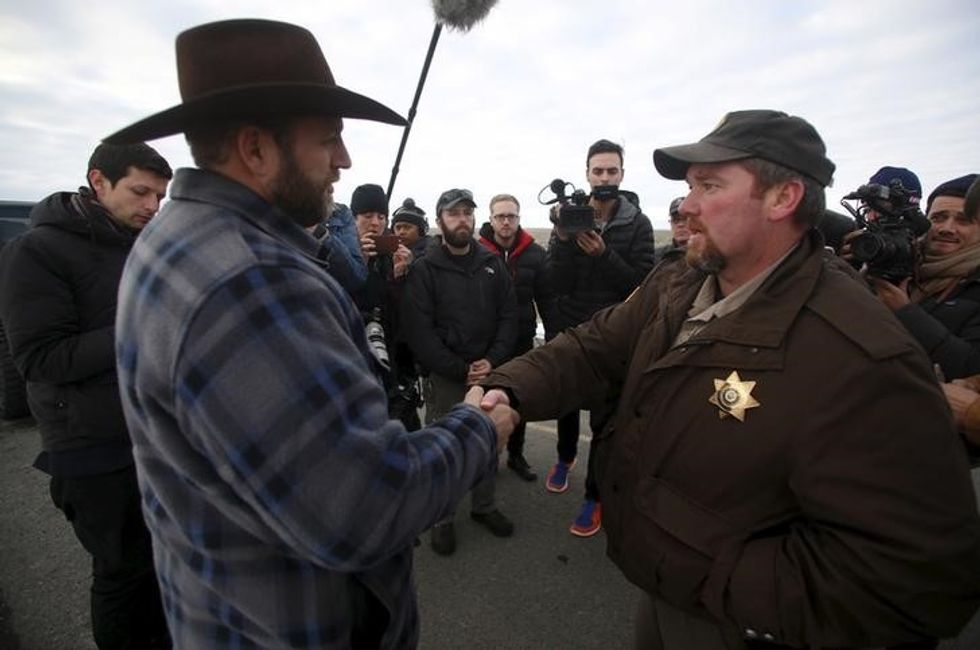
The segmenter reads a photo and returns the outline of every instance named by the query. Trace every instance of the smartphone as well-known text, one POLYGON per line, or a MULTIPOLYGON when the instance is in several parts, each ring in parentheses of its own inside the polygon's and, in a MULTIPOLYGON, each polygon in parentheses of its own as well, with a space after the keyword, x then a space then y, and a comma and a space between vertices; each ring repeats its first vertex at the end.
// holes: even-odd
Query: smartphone
POLYGON ((374 238, 375 245, 375 249, 378 254, 393 254, 398 248, 400 241, 396 235, 392 234, 381 234, 374 238))

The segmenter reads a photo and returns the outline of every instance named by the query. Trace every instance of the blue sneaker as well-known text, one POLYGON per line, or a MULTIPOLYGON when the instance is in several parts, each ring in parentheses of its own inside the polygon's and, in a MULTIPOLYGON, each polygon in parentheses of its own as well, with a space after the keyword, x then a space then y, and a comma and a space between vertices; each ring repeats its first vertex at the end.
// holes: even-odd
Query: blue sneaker
POLYGON ((548 491, 554 493, 562 493, 568 490, 568 475, 575 464, 575 459, 570 464, 559 460, 548 472, 545 486, 548 491))
POLYGON ((570 532, 574 535, 581 537, 590 537, 598 533, 601 528, 601 503, 591 499, 586 499, 583 504, 580 512, 570 528, 570 532))

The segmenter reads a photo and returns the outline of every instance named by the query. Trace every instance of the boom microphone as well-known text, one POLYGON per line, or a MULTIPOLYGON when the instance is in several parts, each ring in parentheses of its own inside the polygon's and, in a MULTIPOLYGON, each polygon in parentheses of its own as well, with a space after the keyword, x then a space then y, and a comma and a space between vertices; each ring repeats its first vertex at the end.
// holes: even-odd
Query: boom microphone
POLYGON ((468 31, 478 22, 484 19, 492 7, 496 4, 496 0, 432 0, 432 7, 438 22, 450 28, 464 32, 468 31))
POLYGON ((430 0, 436 17, 436 21, 411 107, 408 113, 408 122, 404 129, 388 186, 386 196, 390 202, 402 158, 416 113, 419 101, 443 25, 465 33, 485 17, 492 7, 496 4, 496 0, 430 0))

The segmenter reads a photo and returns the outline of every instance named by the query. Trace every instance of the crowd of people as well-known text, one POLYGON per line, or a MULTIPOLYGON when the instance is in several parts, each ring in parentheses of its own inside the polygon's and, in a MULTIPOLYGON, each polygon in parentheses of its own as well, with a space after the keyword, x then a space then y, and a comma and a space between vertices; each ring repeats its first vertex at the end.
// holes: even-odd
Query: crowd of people
MULTIPOLYGON (((557 420, 558 443, 542 488, 565 493, 578 457, 580 411, 588 411, 591 431, 583 500, 569 532, 587 538, 605 529, 609 556, 640 592, 636 648, 930 648, 959 630, 980 606, 980 525, 968 461, 980 451, 980 184, 975 173, 942 182, 925 199, 926 231, 909 242, 910 273, 900 278, 856 257, 857 237, 886 223, 893 239, 912 236, 888 203, 861 205, 858 224, 826 210, 824 192, 836 169, 817 130, 802 118, 771 110, 732 111, 699 142, 656 149, 655 171, 689 188, 668 205, 672 241, 658 248, 637 196, 623 190, 625 150, 602 138, 585 152, 591 222, 573 228, 556 208, 544 247, 522 228, 519 198, 498 192, 482 206, 471 189, 449 188, 437 198, 432 232, 425 210, 408 197, 393 211, 381 185, 361 184, 342 205, 333 187, 351 162, 342 137, 343 117, 405 124, 391 109, 337 85, 313 35, 298 26, 263 20, 231 20, 191 28, 176 40, 182 103, 116 132, 95 148, 81 189, 53 194, 33 209, 31 228, 0 253, 0 313, 15 361, 25 376, 43 447, 35 466, 51 476, 51 496, 93 561, 92 626, 98 648, 412 648, 419 638, 411 555, 424 532, 437 555, 456 552, 455 511, 470 492, 470 517, 497 537, 516 533, 494 496, 499 461, 530 484, 539 478, 524 454, 527 421, 557 420), (145 140, 183 132, 197 167, 174 171, 145 140), (539 318, 547 342, 534 346, 539 318)), ((916 208, 924 193, 913 171, 890 165, 869 176, 869 184, 908 191, 916 208)))

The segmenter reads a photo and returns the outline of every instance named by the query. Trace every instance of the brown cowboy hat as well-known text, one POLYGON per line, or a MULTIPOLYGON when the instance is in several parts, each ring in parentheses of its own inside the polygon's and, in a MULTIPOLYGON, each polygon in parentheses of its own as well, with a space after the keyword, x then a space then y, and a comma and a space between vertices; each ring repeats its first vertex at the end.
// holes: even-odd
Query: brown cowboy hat
POLYGON ((176 41, 177 71, 182 103, 139 121, 105 138, 104 142, 116 144, 135 143, 184 132, 190 128, 207 122, 289 115, 324 115, 365 119, 400 125, 407 123, 400 115, 378 102, 337 85, 315 37, 306 29, 292 24, 258 19, 239 19, 211 23, 191 28, 179 34, 176 41))

